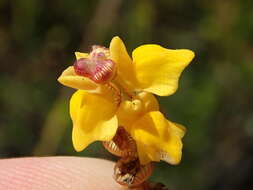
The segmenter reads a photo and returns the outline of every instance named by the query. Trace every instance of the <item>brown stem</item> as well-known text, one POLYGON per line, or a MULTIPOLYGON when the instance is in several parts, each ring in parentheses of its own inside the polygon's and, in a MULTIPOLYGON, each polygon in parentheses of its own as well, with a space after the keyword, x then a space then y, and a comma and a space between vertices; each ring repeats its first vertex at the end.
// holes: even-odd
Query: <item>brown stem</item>
POLYGON ((114 179, 120 184, 124 186, 131 187, 136 187, 143 183, 144 182, 151 176, 153 169, 153 165, 154 164, 150 163, 146 165, 141 165, 138 158, 134 157, 126 157, 128 158, 123 158, 118 161, 115 166, 114 171, 114 179))
POLYGON ((113 139, 114 140, 103 142, 104 147, 110 152, 115 155, 121 157, 129 157, 129 156, 133 157, 137 157, 137 153, 135 141, 133 139, 125 130, 123 127, 119 127, 115 136, 113 139))
POLYGON ((145 165, 141 165, 139 160, 138 157, 137 151, 136 144, 134 140, 130 135, 124 128, 125 127, 119 127, 115 136, 111 141, 103 142, 104 147, 110 152, 115 155, 121 157, 121 158, 116 164, 114 170, 114 178, 116 182, 131 189, 142 190, 148 190, 150 189, 146 182, 145 182, 151 175, 153 171, 153 164, 151 163, 145 165))

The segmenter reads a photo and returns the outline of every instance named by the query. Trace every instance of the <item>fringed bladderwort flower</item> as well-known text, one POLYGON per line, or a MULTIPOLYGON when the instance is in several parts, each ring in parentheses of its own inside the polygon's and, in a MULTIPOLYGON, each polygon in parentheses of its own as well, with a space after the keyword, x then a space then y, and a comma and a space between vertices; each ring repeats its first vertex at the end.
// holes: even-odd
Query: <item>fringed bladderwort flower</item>
POLYGON ((137 155, 140 161, 141 165, 145 165, 152 161, 157 161, 164 160, 171 164, 175 164, 179 163, 181 158, 182 142, 181 140, 185 133, 185 129, 182 125, 169 121, 165 117, 159 110, 159 105, 154 95, 163 96, 167 96, 172 94, 177 90, 179 77, 184 68, 190 63, 194 56, 192 51, 183 49, 179 50, 173 50, 164 48, 158 45, 151 44, 143 45, 135 49, 132 53, 132 59, 128 54, 124 44, 119 37, 114 37, 111 42, 109 49, 99 46, 93 46, 90 53, 84 53, 76 52, 76 61, 73 66, 68 67, 58 79, 61 84, 77 89, 70 101, 70 113, 73 124, 72 138, 74 147, 77 151, 81 151, 94 141, 111 141, 115 136, 119 126, 125 130, 136 143, 137 155))

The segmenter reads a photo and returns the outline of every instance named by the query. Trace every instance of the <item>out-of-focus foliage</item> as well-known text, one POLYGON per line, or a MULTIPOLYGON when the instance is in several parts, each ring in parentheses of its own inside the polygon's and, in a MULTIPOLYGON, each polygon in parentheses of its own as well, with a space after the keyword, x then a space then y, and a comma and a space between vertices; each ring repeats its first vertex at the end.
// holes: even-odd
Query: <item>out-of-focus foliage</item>
POLYGON ((193 62, 182 75, 177 93, 167 98, 160 98, 163 112, 172 120, 187 126, 188 131, 184 141, 184 151, 182 163, 178 166, 170 166, 164 163, 159 163, 155 173, 153 179, 164 183, 173 189, 182 190, 187 188, 196 190, 211 189, 231 190, 240 189, 253 189, 252 173, 253 167, 253 47, 253 0, 247 0, 152 0, 78 0, 74 1, 62 0, 0 0, 0 59, 1 63, 0 88, 0 154, 1 158, 8 157, 43 155, 63 155, 92 156, 110 159, 115 159, 101 147, 101 143, 95 143, 81 153, 75 153, 71 143, 71 123, 68 111, 68 101, 73 91, 60 85, 56 80, 62 71, 74 61, 74 51, 87 51, 92 43, 107 45, 113 36, 118 35, 125 41, 130 52, 133 48, 145 43, 157 43, 169 48, 187 48, 195 51, 196 57, 193 62))

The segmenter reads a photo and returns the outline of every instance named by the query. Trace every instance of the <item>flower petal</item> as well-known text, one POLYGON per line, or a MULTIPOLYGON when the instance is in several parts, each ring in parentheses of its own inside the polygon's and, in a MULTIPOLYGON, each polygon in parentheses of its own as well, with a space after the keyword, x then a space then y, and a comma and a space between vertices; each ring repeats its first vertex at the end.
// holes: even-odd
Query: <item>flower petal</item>
POLYGON ((163 114, 158 111, 154 111, 146 114, 137 121, 133 125, 130 132, 132 136, 135 140, 137 144, 137 149, 139 157, 141 164, 146 164, 151 161, 157 161, 164 160, 171 164, 178 164, 181 159, 182 151, 181 153, 182 145, 181 139, 183 136, 184 132, 180 126, 180 128, 175 124, 167 120, 163 115, 163 114))
POLYGON ((127 90, 131 91, 134 87, 136 82, 135 77, 134 69, 131 58, 130 57, 127 52, 126 48, 122 40, 117 36, 111 40, 110 47, 110 56, 112 60, 116 63, 117 67, 117 74, 115 80, 127 90))
POLYGON ((72 138, 74 147, 76 151, 80 151, 87 147, 91 143, 95 141, 108 141, 112 139, 116 133, 118 125, 117 118, 115 114, 117 107, 114 101, 104 97, 103 95, 91 94, 81 90, 77 90, 72 97, 70 103, 70 112, 71 118, 73 122, 73 127, 72 138))
POLYGON ((75 52, 76 60, 78 60, 82 58, 88 58, 89 54, 87 53, 75 52))
POLYGON ((61 75, 58 79, 59 82, 64 85, 72 88, 84 90, 92 92, 95 92, 99 90, 100 88, 100 86, 91 80, 89 78, 77 75, 75 73, 73 66, 71 66, 66 69, 65 69, 61 75))
POLYGON ((135 66, 136 77, 138 82, 138 87, 146 91, 156 94, 160 96, 165 96, 173 94, 177 89, 178 85, 178 81, 181 73, 194 57, 194 53, 192 51, 184 49, 178 50, 172 50, 164 48, 158 45, 142 45, 134 50, 132 55, 133 57, 133 62, 135 66))
POLYGON ((148 112, 152 111, 156 111, 159 110, 159 105, 157 101, 157 100, 153 94, 145 92, 141 92, 134 96, 132 100, 126 100, 121 103, 117 112, 118 119, 119 121, 119 125, 124 126, 127 131, 129 131, 133 123, 148 112))
POLYGON ((137 94, 136 97, 137 98, 141 100, 143 104, 145 114, 146 113, 152 111, 158 111, 159 109, 159 104, 156 98, 153 94, 146 92, 141 92, 137 94))
POLYGON ((181 125, 176 123, 170 122, 172 121, 167 120, 168 124, 168 127, 171 129, 169 130, 170 136, 170 141, 168 141, 164 147, 164 151, 163 149, 160 153, 160 159, 172 164, 178 164, 181 160, 182 153, 182 149, 183 145, 181 140, 183 137, 186 131, 186 129, 181 125))
POLYGON ((117 115, 119 123, 120 126, 124 126, 127 131, 129 132, 129 130, 132 125, 136 120, 143 115, 143 106, 141 101, 137 99, 133 99, 135 100, 126 100, 121 103, 117 112, 117 115))

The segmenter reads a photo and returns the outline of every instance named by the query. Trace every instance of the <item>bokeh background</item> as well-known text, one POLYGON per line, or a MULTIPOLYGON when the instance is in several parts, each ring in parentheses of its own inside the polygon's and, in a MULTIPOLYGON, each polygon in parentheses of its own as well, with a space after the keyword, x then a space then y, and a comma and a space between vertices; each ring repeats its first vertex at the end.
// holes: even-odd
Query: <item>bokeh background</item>
POLYGON ((253 0, 142 0, 39 0, 0 0, 0 142, 0 158, 6 158, 13 157, 59 155, 88 156, 97 157, 114 160, 115 158, 104 150, 100 143, 94 143, 81 153, 76 153, 72 147, 71 138, 71 132, 72 126, 68 112, 68 102, 73 90, 59 84, 56 79, 67 66, 73 64, 75 51, 88 51, 91 45, 96 44, 108 46, 112 37, 118 35, 124 40, 129 52, 139 45, 147 43, 156 43, 169 48, 187 48, 192 50, 196 53, 196 57, 190 66, 183 73, 178 91, 173 96, 159 98, 162 109, 168 118, 172 120, 187 126, 188 132, 184 139, 184 146, 182 163, 176 167, 163 163, 158 163, 152 179, 166 184, 173 190, 226 190, 253 189, 252 173, 253 169, 253 0))

